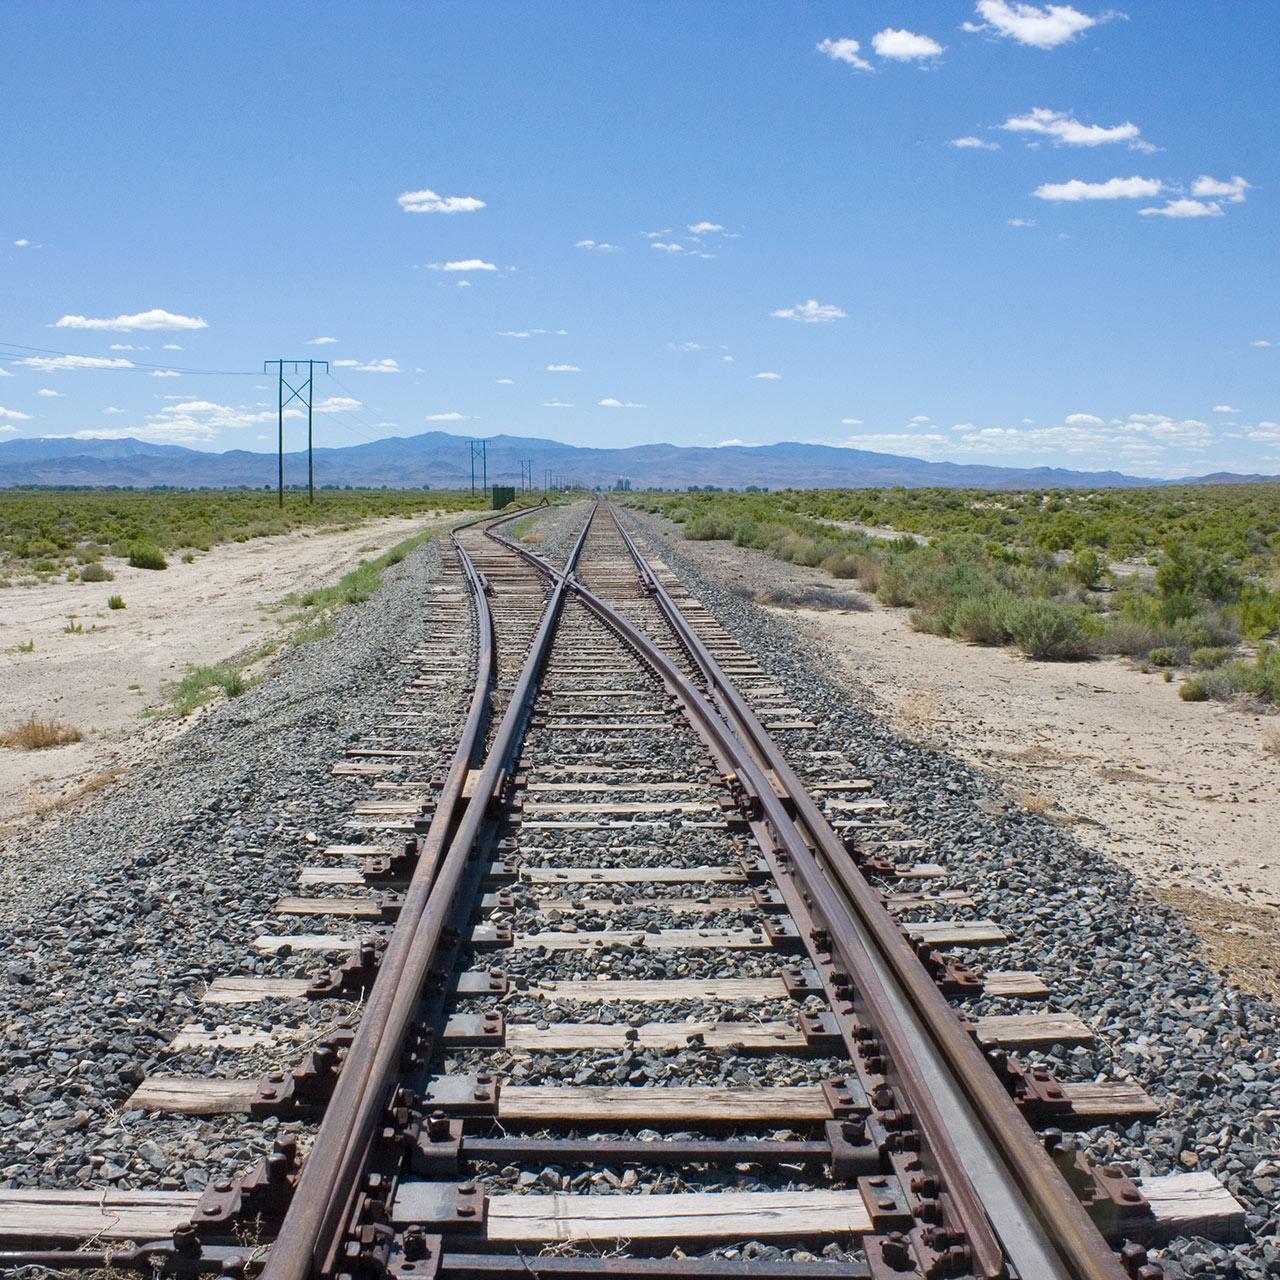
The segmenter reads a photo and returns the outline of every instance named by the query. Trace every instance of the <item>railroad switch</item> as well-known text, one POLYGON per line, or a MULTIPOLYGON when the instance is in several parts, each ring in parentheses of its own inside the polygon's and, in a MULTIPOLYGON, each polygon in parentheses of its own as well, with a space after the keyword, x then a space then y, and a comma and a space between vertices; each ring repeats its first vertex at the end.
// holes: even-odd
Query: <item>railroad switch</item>
POLYGON ((291 1201, 300 1170, 296 1140, 288 1136, 277 1140, 271 1154, 260 1159, 244 1174, 232 1180, 208 1184, 193 1213, 192 1224, 197 1232, 215 1226, 222 1228, 230 1221, 260 1218, 271 1224, 282 1219, 291 1201))
POLYGON ((1075 1143, 1066 1140, 1060 1129, 1048 1129, 1042 1136, 1045 1148, 1103 1234, 1113 1239, 1126 1236, 1141 1236, 1144 1225, 1153 1222, 1151 1206, 1133 1180, 1117 1166, 1095 1164, 1075 1143))

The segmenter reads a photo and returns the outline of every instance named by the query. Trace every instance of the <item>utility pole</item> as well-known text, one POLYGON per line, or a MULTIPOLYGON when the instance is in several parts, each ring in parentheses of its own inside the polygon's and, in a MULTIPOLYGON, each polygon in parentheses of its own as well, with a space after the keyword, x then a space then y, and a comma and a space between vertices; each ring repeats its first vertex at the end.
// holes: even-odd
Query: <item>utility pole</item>
POLYGON ((521 488, 525 491, 532 491, 532 460, 523 460, 521 463, 521 488))
POLYGON ((487 492, 487 440, 468 440, 469 447, 471 470, 471 493, 475 493, 475 461, 478 448, 480 454, 482 471, 482 494, 487 492))
POLYGON ((314 503, 313 429, 313 379, 316 366, 322 366, 325 374, 329 374, 329 362, 321 360, 288 360, 281 359, 264 361, 264 374, 273 365, 277 367, 278 383, 278 504, 282 509, 284 490, 283 465, 283 419, 285 406, 295 399, 305 404, 307 415, 308 486, 309 502, 314 503), (295 387, 285 378, 284 369, 287 364, 290 368, 290 377, 296 380, 303 366, 306 366, 306 378, 295 387), (285 396, 286 387, 290 394, 285 396))

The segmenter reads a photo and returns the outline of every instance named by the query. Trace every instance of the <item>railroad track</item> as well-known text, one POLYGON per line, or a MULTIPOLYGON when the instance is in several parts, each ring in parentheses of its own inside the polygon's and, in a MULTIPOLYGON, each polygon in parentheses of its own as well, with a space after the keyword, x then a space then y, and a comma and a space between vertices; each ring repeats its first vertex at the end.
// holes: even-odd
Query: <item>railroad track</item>
POLYGON ((1087 1159, 1065 1132, 1152 1117, 1156 1104, 1127 1082, 1059 1082, 1028 1053, 1093 1035, 1078 1018, 1043 1010, 1050 993, 1034 973, 960 961, 1005 939, 998 922, 963 915, 970 902, 939 865, 919 861, 906 825, 740 646, 661 564, 648 563, 607 504, 596 505, 562 567, 503 534, 510 516, 460 529, 434 606, 439 629, 414 655, 401 704, 333 765, 358 788, 351 844, 330 846, 277 908, 280 927, 253 940, 258 971, 216 979, 203 997, 210 1016, 181 1026, 171 1046, 173 1068, 146 1078, 123 1107, 161 1117, 187 1114, 283 1121, 277 1148, 238 1178, 197 1191, 0 1191, 0 1266, 157 1268, 168 1274, 260 1272, 270 1280, 347 1276, 957 1276, 1151 1280, 1162 1273, 1144 1247, 1179 1234, 1238 1231, 1244 1211, 1208 1174, 1136 1180, 1087 1159))

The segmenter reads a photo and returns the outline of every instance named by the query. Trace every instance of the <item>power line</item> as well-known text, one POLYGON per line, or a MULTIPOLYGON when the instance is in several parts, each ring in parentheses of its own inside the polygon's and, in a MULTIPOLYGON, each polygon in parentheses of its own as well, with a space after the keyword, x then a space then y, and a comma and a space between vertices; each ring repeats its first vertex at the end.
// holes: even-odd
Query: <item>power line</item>
MULTIPOLYGON (((167 364, 160 365, 129 360, 124 364, 86 366, 101 372, 163 371, 195 375, 259 377, 263 375, 255 371, 206 369, 167 364)), ((0 340, 0 348, 8 348, 18 352, 34 353, 38 356, 77 359, 112 359, 113 357, 86 356, 82 353, 73 353, 52 349, 31 346, 0 340)), ((30 357, 9 354, 8 350, 0 350, 0 358, 22 360, 30 357)))

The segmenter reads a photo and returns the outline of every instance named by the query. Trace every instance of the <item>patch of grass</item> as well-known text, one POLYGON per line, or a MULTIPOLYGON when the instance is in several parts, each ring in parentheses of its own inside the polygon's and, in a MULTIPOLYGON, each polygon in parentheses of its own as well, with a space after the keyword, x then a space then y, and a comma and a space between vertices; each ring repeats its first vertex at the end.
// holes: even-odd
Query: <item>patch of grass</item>
POLYGON ((95 583, 113 580, 114 575, 99 562, 92 562, 85 565, 79 572, 80 581, 87 583, 95 583))
POLYGON ((84 627, 73 616, 68 619, 68 623, 63 629, 64 633, 69 634, 84 634, 84 627))
POLYGON ((30 719, 11 730, 0 734, 0 746, 23 750, 43 750, 82 741, 83 734, 76 728, 54 719, 39 719, 33 714, 30 719))
POLYGON ((32 653, 35 649, 34 639, 30 638, 25 642, 20 642, 13 646, 11 651, 16 654, 32 653))
POLYGON ((182 678, 167 690, 170 701, 170 713, 183 719, 221 693, 228 698, 237 697, 251 686, 244 676, 241 663, 232 660, 214 665, 189 666, 182 678))
POLYGON ((1153 666, 1159 668, 1174 667, 1177 663, 1177 651, 1171 647, 1157 647, 1150 650, 1147 656, 1148 662, 1153 666))
POLYGON ((107 606, 109 610, 122 610, 127 607, 122 596, 114 594, 108 597, 107 606))
POLYGON ((1182 684, 1179 690, 1180 697, 1187 701, 1217 700, 1227 702, 1239 699, 1280 706, 1280 645, 1263 645, 1253 663, 1242 661, 1229 662, 1193 676, 1182 684))
POLYGON ((806 608, 819 610, 866 611, 870 606, 863 597, 852 592, 840 590, 820 583, 805 585, 776 587, 760 592, 755 598, 758 603, 785 608, 806 608))
POLYGON ((135 542, 129 550, 128 563, 131 567, 148 570, 164 570, 168 568, 168 563, 160 549, 153 545, 141 542, 135 542))
POLYGON ((181 561, 184 564, 190 564, 194 562, 195 556, 193 552, 187 551, 182 554, 181 561))
POLYGON ((1262 746, 1263 751, 1268 754, 1276 757, 1280 757, 1280 731, 1272 731, 1264 740, 1262 746))

